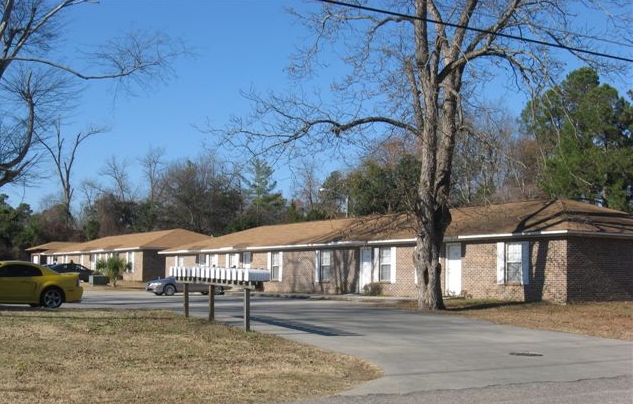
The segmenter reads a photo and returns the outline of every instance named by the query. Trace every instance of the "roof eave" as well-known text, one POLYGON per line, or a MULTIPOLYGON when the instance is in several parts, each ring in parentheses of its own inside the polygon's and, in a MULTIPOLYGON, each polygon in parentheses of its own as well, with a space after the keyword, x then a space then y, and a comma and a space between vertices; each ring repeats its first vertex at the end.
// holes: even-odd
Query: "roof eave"
MULTIPOLYGON (((287 250, 297 250, 352 247, 356 247, 380 245, 415 244, 416 238, 404 238, 402 239, 372 240, 368 241, 353 241, 322 243, 312 243, 289 245, 280 245, 237 247, 186 249, 167 251, 159 251, 158 254, 169 255, 205 253, 248 252, 287 250)), ((593 232, 569 230, 556 230, 554 231, 520 232, 514 233, 485 234, 481 234, 454 236, 446 236, 443 242, 450 242, 476 240, 494 240, 516 238, 530 238, 566 236, 572 236, 633 239, 633 234, 627 234, 608 232, 593 232)))

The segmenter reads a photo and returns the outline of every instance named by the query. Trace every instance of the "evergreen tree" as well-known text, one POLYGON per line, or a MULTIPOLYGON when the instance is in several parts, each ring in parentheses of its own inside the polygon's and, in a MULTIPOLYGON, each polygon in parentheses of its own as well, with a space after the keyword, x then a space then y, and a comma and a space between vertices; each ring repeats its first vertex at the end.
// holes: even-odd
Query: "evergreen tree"
POLYGON ((561 85, 551 88, 542 96, 531 100, 522 115, 523 129, 537 138, 544 155, 540 172, 540 187, 551 196, 587 200, 619 210, 633 211, 632 198, 633 176, 633 107, 612 87, 607 84, 600 84, 598 75, 595 70, 585 67, 570 73, 561 85))
POLYGON ((248 170, 246 175, 242 176, 243 185, 243 191, 246 196, 245 201, 246 207, 237 223, 234 224, 229 228, 234 231, 265 225, 275 224, 283 222, 286 216, 286 202, 281 193, 275 192, 277 182, 273 180, 273 176, 274 170, 263 160, 256 158, 252 160, 252 165, 248 170))

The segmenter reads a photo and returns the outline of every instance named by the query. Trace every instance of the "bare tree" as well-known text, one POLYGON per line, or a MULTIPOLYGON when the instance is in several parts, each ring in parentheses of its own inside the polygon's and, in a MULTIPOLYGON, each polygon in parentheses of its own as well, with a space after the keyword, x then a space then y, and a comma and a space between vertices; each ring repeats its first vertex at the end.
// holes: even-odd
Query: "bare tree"
POLYGON ((2 0, 2 13, 0 17, 0 112, 3 118, 0 122, 0 186, 17 181, 28 173, 38 160, 39 154, 34 152, 39 139, 43 138, 51 123, 50 118, 66 107, 71 93, 78 90, 72 82, 92 80, 115 80, 122 89, 132 90, 134 86, 144 85, 165 79, 171 70, 170 63, 176 57, 184 53, 183 47, 161 33, 149 33, 137 32, 114 39, 101 48, 87 53, 93 67, 86 71, 65 63, 51 56, 57 42, 64 30, 61 25, 68 10, 76 6, 97 2, 93 0, 60 0, 53 2, 42 0, 2 0))
POLYGON ((489 106, 485 106, 477 110, 470 112, 468 122, 471 130, 457 132, 452 173, 452 205, 478 205, 502 202, 512 199, 516 200, 522 198, 515 198, 504 189, 508 167, 511 163, 512 156, 510 147, 512 143, 511 138, 516 131, 512 119, 506 110, 489 106))
POLYGON ((148 200, 150 204, 154 204, 159 199, 162 192, 160 185, 161 177, 166 167, 166 164, 164 160, 165 152, 164 148, 150 147, 145 156, 140 159, 141 164, 149 186, 148 195, 148 200))
MULTIPOLYGON (((310 99, 304 94, 267 95, 247 94, 254 104, 254 115, 249 118, 236 118, 223 132, 228 145, 246 147, 250 150, 283 152, 294 155, 299 148, 309 153, 379 135, 415 139, 414 153, 420 162, 420 174, 413 214, 417 239, 413 258, 420 283, 418 301, 421 308, 444 309, 441 286, 441 249, 445 232, 451 221, 449 206, 451 177, 456 137, 459 132, 471 129, 463 118, 467 94, 475 95, 497 71, 511 72, 511 78, 518 87, 540 86, 560 69, 555 57, 563 51, 543 45, 548 40, 589 61, 588 57, 574 46, 579 43, 590 46, 591 40, 574 34, 572 7, 593 5, 582 1, 467 0, 456 2, 441 2, 433 0, 394 0, 381 2, 387 10, 364 7, 365 1, 351 0, 346 3, 323 0, 322 10, 309 14, 294 13, 315 33, 301 53, 294 59, 289 71, 296 80, 308 80, 317 69, 324 66, 320 57, 323 51, 332 49, 350 69, 347 75, 340 75, 331 86, 335 100, 329 107, 321 96, 310 99), (527 42, 524 38, 528 35, 538 41, 527 42)), ((631 37, 630 25, 621 25, 629 34, 618 37, 631 37)))
POLYGON ((61 122, 59 119, 55 125, 56 137, 54 146, 43 140, 40 142, 48 152, 53 160, 58 178, 62 188, 62 204, 64 208, 66 224, 68 227, 72 222, 71 204, 74 191, 71 180, 72 170, 79 146, 86 140, 95 135, 105 132, 107 128, 89 128, 84 132, 79 132, 74 138, 73 144, 67 149, 64 144, 66 140, 62 134, 61 122))
POLYGON ((296 168, 293 182, 295 203, 298 203, 298 210, 302 212, 304 215, 316 209, 319 198, 319 189, 322 188, 321 182, 323 181, 318 178, 318 169, 316 160, 306 158, 301 160, 296 168))
POLYGON ((112 181, 112 186, 111 191, 107 191, 121 202, 132 201, 134 198, 133 192, 128 173, 126 161, 119 161, 116 156, 112 155, 105 163, 105 166, 100 170, 99 175, 107 177, 112 181))

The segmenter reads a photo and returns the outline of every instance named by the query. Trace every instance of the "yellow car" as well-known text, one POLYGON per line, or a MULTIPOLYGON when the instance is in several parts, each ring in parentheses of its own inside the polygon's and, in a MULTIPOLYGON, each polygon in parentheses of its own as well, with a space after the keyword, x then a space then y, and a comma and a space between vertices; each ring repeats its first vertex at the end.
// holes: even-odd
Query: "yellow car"
POLYGON ((80 285, 79 275, 75 273, 58 273, 51 269, 33 263, 22 261, 0 261, 0 303, 13 304, 29 304, 33 307, 59 308, 63 302, 76 302, 81 300, 83 293, 83 289, 80 285))

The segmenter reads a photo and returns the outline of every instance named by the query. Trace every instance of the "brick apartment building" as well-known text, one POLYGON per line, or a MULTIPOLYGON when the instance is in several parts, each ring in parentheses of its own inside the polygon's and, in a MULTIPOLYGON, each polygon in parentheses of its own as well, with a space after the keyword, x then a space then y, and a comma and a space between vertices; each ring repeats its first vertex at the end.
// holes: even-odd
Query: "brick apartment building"
MULTIPOLYGON (((453 220, 445 235, 442 254, 442 289, 446 295, 463 295, 475 298, 489 298, 513 301, 535 301, 544 300, 561 303, 600 300, 629 300, 633 298, 633 215, 570 200, 521 202, 451 210, 453 220)), ((371 289, 379 289, 384 296, 416 297, 418 284, 412 258, 415 242, 414 220, 403 214, 395 215, 350 218, 259 227, 218 237, 187 243, 159 252, 165 259, 166 267, 206 265, 212 266, 265 268, 271 271, 272 281, 265 284, 266 291, 290 293, 318 293, 333 294, 364 293, 371 289)))

